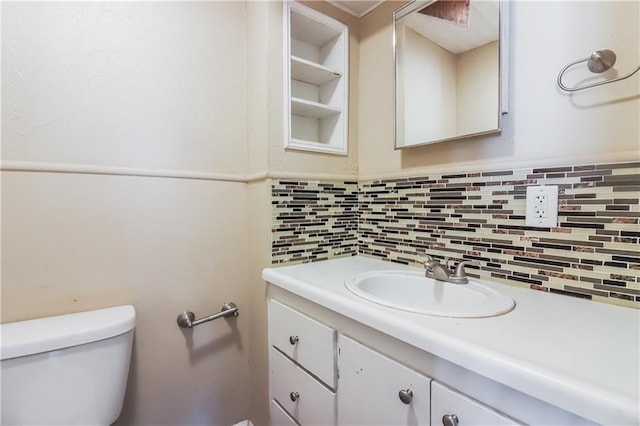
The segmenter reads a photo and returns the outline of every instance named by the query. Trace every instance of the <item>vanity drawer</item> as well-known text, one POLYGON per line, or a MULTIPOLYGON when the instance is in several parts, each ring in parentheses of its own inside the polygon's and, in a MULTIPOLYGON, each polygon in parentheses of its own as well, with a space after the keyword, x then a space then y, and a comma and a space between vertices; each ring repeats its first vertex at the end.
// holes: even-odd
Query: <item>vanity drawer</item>
POLYGON ((337 421, 341 425, 428 425, 430 420, 430 385, 431 379, 340 333, 339 338, 339 380, 337 421))
POLYGON ((271 401, 270 416, 270 426, 297 426, 297 424, 281 406, 274 400, 271 401))
POLYGON ((277 350, 271 347, 270 359, 271 379, 270 377, 271 397, 291 415, 295 421, 301 425, 335 425, 336 394, 306 372, 277 350))
POLYGON ((443 416, 448 415, 455 415, 457 417, 459 426, 475 425, 490 425, 494 426, 509 425, 520 425, 522 424, 470 398, 435 381, 432 381, 431 388, 431 425, 435 426, 447 424, 443 421, 443 416))
POLYGON ((277 301, 271 299, 269 303, 269 336, 271 344, 277 348, 332 388, 336 389, 336 370, 335 366, 336 342, 336 334, 335 330, 277 301))

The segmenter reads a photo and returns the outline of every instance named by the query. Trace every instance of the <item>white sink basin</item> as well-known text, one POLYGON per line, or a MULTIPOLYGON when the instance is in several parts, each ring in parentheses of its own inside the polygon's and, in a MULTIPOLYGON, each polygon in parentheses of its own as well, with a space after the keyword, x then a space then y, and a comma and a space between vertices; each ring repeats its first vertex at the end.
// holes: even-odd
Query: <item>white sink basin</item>
POLYGON ((476 280, 470 279, 468 284, 456 284, 438 281, 424 276, 424 272, 420 272, 397 270, 385 270, 358 274, 345 282, 346 288, 354 294, 366 300, 389 307, 406 311, 437 316, 464 318, 473 318, 497 316, 511 311, 515 305, 514 299, 476 280))

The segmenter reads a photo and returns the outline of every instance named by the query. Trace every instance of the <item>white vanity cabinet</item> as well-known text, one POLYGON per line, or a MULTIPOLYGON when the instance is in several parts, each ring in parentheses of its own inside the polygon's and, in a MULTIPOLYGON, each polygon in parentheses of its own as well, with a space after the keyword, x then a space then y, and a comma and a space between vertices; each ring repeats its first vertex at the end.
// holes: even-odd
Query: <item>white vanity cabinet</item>
POLYGON ((430 383, 431 379, 343 335, 338 336, 339 387, 338 392, 338 425, 428 425, 430 408, 430 383))
POLYGON ((595 423, 503 385, 367 326, 273 285, 268 285, 270 381, 270 413, 272 425, 419 425, 444 426, 548 424, 587 426, 595 423))
POLYGON ((514 425, 519 424, 494 410, 434 381, 430 377, 387 356, 340 332, 335 325, 328 325, 306 314, 303 309, 294 308, 274 299, 269 299, 269 318, 271 425, 278 425, 440 425, 444 415, 457 415, 460 420, 459 426, 484 424, 499 425, 514 425))
POLYGON ((347 155, 348 67, 348 29, 346 25, 315 10, 295 2, 285 2, 285 97, 287 109, 285 124, 286 134, 284 144, 286 148, 347 155))

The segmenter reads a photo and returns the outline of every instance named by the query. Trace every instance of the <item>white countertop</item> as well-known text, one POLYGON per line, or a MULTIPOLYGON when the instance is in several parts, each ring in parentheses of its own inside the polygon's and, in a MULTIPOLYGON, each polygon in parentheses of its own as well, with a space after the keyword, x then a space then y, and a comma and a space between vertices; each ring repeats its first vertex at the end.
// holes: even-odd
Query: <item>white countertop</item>
POLYGON ((281 288, 345 316, 519 391, 601 424, 640 425, 640 310, 498 284, 487 283, 514 298, 516 306, 513 311, 497 317, 470 319, 445 318, 407 312, 381 306, 357 297, 345 288, 343 281, 359 273, 375 270, 416 269, 393 263, 357 256, 313 263, 264 269, 263 279, 281 288))

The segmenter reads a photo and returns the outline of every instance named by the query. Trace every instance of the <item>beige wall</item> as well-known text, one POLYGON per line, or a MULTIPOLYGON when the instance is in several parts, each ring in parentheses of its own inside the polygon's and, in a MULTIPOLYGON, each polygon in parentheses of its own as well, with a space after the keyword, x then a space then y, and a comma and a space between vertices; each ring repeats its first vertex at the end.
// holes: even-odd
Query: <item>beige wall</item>
MULTIPOLYGON (((639 64, 638 2, 523 2, 511 2, 511 111, 504 121, 503 135, 437 144, 398 151, 393 151, 393 69, 391 45, 392 12, 403 3, 388 1, 360 20, 359 136, 358 141, 360 178, 441 170, 467 170, 522 165, 580 163, 596 161, 621 161, 639 158, 639 86, 637 77, 596 89, 577 93, 572 96, 561 93, 555 83, 558 71, 567 63, 589 55, 594 49, 611 48, 617 52, 619 60, 616 67, 621 75, 639 64)), ((582 77, 573 72, 572 81, 580 81, 582 77)))
POLYGON ((248 360, 250 307, 247 284, 247 230, 234 224, 248 222, 242 184, 221 184, 198 180, 13 172, 5 172, 2 183, 2 322, 129 304, 135 305, 137 316, 134 350, 125 406, 119 424, 154 425, 222 424, 241 420, 247 416, 246 391, 249 385, 248 360), (224 301, 233 301, 241 307, 241 315, 234 321, 219 320, 191 331, 181 331, 174 322, 178 313, 187 308, 202 316, 216 311, 224 301))
POLYGON ((269 414, 268 383, 268 344, 266 290, 266 283, 261 279, 262 269, 270 265, 271 257, 271 213, 270 209, 271 197, 271 186, 269 180, 248 185, 248 195, 250 199, 248 219, 249 223, 248 232, 249 253, 251 261, 249 267, 250 296, 251 323, 249 363, 250 382, 248 391, 249 399, 249 416, 255 425, 268 425, 269 414))
MULTIPOLYGON (((269 140, 282 136, 282 114, 277 114, 278 109, 268 107, 274 103, 282 105, 282 93, 279 101, 274 99, 274 92, 269 85, 277 79, 277 74, 282 70, 280 62, 275 60, 272 53, 282 42, 282 31, 280 18, 281 9, 276 2, 252 1, 245 3, 246 18, 247 98, 247 122, 248 170, 251 174, 262 173, 268 170, 269 140), (279 71, 272 69, 276 67, 279 71)), ((281 81, 277 87, 282 87, 281 81)))
MULTIPOLYGON (((250 175, 263 175, 269 168, 269 140, 282 136, 282 115, 269 108, 277 94, 270 87, 270 83, 277 77, 272 62, 276 59, 269 53, 275 48, 274 43, 280 46, 282 40, 280 22, 281 9, 270 2, 258 2, 254 1, 245 3, 247 38, 247 127, 248 163, 250 175)), ((248 295, 250 302, 247 308, 251 311, 249 355, 249 374, 250 380, 245 399, 248 404, 249 416, 256 425, 268 424, 268 348, 267 337, 266 286, 261 277, 261 270, 270 264, 271 244, 270 186, 268 180, 257 180, 247 185, 248 207, 247 222, 247 237, 248 251, 245 255, 249 258, 248 275, 249 290, 248 295)))
POLYGON ((237 28, 244 28, 244 9, 242 3, 226 2, 209 2, 138 4, 113 3, 93 5, 80 2, 60 3, 28 3, 21 4, 3 3, 3 77, 7 84, 3 88, 3 159, 198 171, 237 172, 246 168, 245 123, 245 85, 244 34, 237 28))
POLYGON ((214 180, 218 173, 225 179, 243 179, 248 167, 244 4, 235 2, 167 3, 2 3, 2 232, 2 322, 6 322, 132 303, 138 312, 132 366, 125 405, 119 424, 154 425, 232 424, 248 417, 250 324, 254 302, 250 286, 262 282, 249 267, 258 257, 250 254, 249 203, 246 183, 214 180), (216 312, 226 300, 240 305, 240 316, 235 320, 219 320, 186 332, 175 324, 177 314, 187 308, 200 316, 216 312), (29 172, 24 169, 82 170, 90 174, 29 172), (175 179, 175 175, 206 175, 206 179, 175 179), (126 176, 147 173, 170 177, 126 176))

